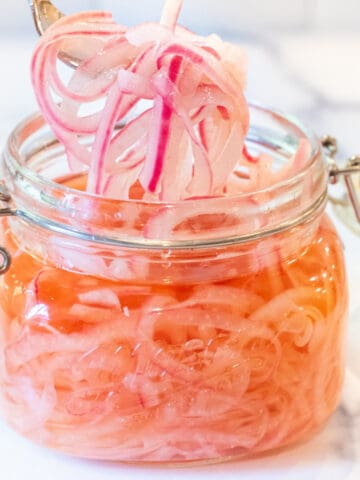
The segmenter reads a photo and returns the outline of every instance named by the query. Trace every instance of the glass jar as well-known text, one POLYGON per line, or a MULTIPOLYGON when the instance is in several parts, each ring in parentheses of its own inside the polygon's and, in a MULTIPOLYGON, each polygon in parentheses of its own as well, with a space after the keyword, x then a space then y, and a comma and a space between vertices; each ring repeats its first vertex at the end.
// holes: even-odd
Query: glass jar
POLYGON ((264 190, 225 198, 198 198, 171 205, 106 199, 82 192, 85 172, 70 173, 62 146, 56 142, 39 114, 25 121, 12 133, 2 160, 2 176, 8 192, 9 203, 3 211, 0 240, 13 261, 1 280, 0 359, 1 412, 7 422, 23 435, 43 445, 75 456, 122 461, 180 463, 200 461, 216 461, 265 452, 306 440, 323 426, 338 405, 344 366, 343 344, 348 302, 341 241, 325 213, 328 173, 318 140, 295 120, 265 108, 252 106, 252 124, 247 143, 249 151, 271 153, 279 164, 289 161, 304 138, 312 145, 306 167, 289 179, 264 190))

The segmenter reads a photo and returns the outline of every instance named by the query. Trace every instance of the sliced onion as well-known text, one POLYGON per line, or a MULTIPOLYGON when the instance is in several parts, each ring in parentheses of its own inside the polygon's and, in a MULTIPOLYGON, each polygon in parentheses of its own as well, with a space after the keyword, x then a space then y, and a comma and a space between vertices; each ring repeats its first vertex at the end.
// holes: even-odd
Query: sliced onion
POLYGON ((116 25, 108 14, 85 13, 68 17, 52 27, 41 41, 33 59, 32 76, 39 103, 46 119, 65 148, 72 168, 80 170, 82 164, 90 166, 88 190, 93 193, 127 199, 133 184, 140 180, 145 191, 144 198, 157 198, 162 201, 175 201, 189 197, 213 195, 225 190, 225 183, 231 174, 237 155, 233 155, 234 150, 242 151, 245 136, 248 126, 248 110, 242 94, 244 79, 237 80, 231 69, 232 48, 216 38, 203 39, 176 25, 182 1, 170 0, 165 5, 161 24, 144 24, 128 29, 116 25), (67 86, 57 73, 57 54, 71 45, 89 47, 82 62, 67 86), (149 110, 152 116, 151 126, 144 127, 142 112, 131 121, 132 132, 142 132, 130 146, 131 133, 113 134, 118 122, 125 121, 132 108, 144 100, 154 102, 149 110), (213 129, 224 132, 216 139, 210 138, 207 153, 200 117, 194 111, 206 112, 210 104, 213 108, 211 116, 216 124, 213 129), (83 116, 79 114, 82 106, 105 99, 105 106, 101 111, 83 116), (81 144, 82 137, 89 134, 95 135, 93 144, 86 148, 81 144), (231 154, 232 160, 224 163, 223 168, 215 167, 231 154), (176 143, 175 135, 181 146, 176 156, 176 149, 169 146, 176 143), (119 168, 113 162, 118 158, 126 158, 119 168), (176 188, 170 188, 175 174, 178 179, 176 188), (230 129, 232 125, 242 124, 242 128, 230 129), (223 120, 217 119, 216 112, 220 112, 223 120), (60 105, 54 98, 54 94, 60 97, 60 105), (175 115, 181 122, 171 120, 175 115))

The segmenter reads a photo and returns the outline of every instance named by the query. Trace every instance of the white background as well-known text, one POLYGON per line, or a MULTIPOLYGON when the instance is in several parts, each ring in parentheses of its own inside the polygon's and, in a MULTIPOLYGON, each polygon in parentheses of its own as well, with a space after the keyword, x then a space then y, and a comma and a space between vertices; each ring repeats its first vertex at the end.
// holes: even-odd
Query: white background
MULTIPOLYGON (((200 25, 203 30, 216 28, 239 33, 244 30, 254 30, 260 26, 267 29, 314 29, 359 30, 360 10, 360 0, 184 0, 184 12, 182 18, 183 22, 191 26, 200 25)), ((57 6, 67 13, 81 9, 100 8, 109 9, 116 13, 116 17, 124 23, 135 22, 146 19, 156 19, 163 0, 54 0, 57 6)), ((0 8, 0 28, 23 34, 29 29, 29 20, 26 6, 27 0, 2 0, 0 8)))

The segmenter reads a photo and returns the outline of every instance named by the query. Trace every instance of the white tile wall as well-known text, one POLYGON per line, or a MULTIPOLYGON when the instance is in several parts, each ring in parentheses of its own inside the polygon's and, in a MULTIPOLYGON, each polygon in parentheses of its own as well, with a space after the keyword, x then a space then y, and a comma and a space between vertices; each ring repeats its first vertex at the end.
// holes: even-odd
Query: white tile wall
MULTIPOLYGON (((205 31, 216 30, 222 32, 226 31, 236 33, 244 30, 274 29, 298 29, 302 27, 318 29, 330 28, 360 30, 360 0, 184 0, 184 7, 181 21, 192 27, 205 31)), ((54 0, 55 4, 65 12, 71 12, 82 9, 105 8, 116 13, 116 18, 125 23, 133 23, 148 19, 154 20, 158 18, 163 0, 54 0)), ((26 0, 2 0, 0 10, 0 30, 5 31, 11 30, 19 33, 30 32, 31 27, 29 13, 26 0)))

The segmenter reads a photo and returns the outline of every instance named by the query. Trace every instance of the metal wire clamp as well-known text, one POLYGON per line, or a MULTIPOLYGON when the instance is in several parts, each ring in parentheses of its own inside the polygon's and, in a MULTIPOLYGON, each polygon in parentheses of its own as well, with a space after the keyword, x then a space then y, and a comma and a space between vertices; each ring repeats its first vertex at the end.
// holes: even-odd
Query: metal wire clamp
POLYGON ((359 197, 360 191, 360 182, 359 184, 359 188, 357 189, 353 179, 354 174, 360 175, 360 155, 352 156, 343 167, 339 167, 335 159, 338 152, 337 140, 333 137, 328 135, 323 137, 322 141, 322 145, 326 152, 328 157, 330 169, 329 168, 330 182, 332 184, 337 184, 342 176, 343 177, 350 201, 354 211, 356 219, 360 224, 360 201, 359 197))

